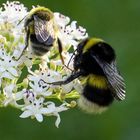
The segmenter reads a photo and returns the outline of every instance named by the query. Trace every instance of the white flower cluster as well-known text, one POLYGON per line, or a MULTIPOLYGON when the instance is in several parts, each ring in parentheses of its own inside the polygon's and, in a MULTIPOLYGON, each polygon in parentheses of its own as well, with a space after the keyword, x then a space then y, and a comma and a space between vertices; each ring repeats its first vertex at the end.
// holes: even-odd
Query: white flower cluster
MULTIPOLYGON (((58 56, 54 58, 54 54, 58 54, 58 49, 53 49, 47 53, 45 58, 43 59, 38 58, 32 55, 32 52, 27 48, 23 54, 22 53, 25 47, 25 39, 26 33, 24 29, 24 22, 19 23, 28 13, 27 8, 22 4, 16 1, 10 2, 9 1, 0 8, 0 86, 1 90, 0 95, 0 107, 5 107, 9 105, 23 111, 20 117, 22 118, 26 118, 30 116, 32 118, 36 118, 39 122, 43 122, 43 116, 56 116, 57 118, 55 124, 58 128, 61 119, 60 118, 59 113, 68 109, 75 106, 76 102, 72 100, 68 102, 66 98, 73 98, 75 99, 79 97, 79 93, 82 87, 81 88, 80 81, 76 80, 66 85, 58 86, 47 84, 53 82, 63 80, 71 74, 70 70, 64 67, 58 55, 58 56)), ((83 39, 88 37, 88 35, 83 27, 76 25, 76 21, 72 21, 70 24, 70 18, 63 15, 59 13, 54 13, 54 17, 55 21, 59 28, 58 36, 62 42, 63 46, 63 55, 65 63, 68 63, 72 53, 68 52, 71 48, 74 50, 79 42, 83 39)), ((73 64, 72 60, 68 66, 72 69, 73 64)))

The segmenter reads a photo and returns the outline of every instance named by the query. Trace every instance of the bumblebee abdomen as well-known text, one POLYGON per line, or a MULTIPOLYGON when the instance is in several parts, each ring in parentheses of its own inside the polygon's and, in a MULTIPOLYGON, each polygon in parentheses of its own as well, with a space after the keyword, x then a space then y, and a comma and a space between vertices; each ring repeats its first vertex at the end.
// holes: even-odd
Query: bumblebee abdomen
POLYGON ((108 85, 107 79, 103 76, 99 75, 95 75, 91 74, 87 77, 87 80, 84 87, 83 91, 80 98, 78 102, 80 108, 84 110, 89 113, 100 113, 106 110, 108 106, 112 103, 114 99, 113 94, 108 85))
POLYGON ((86 85, 83 92, 83 95, 87 100, 100 106, 103 107, 109 106, 113 101, 114 98, 110 90, 108 89, 100 88, 94 87, 96 86, 86 85))
POLYGON ((47 45, 44 43, 39 42, 36 38, 35 34, 31 34, 30 37, 31 47, 34 54, 38 56, 42 56, 46 54, 50 49, 53 45, 54 44, 47 45))
POLYGON ((88 100, 97 104, 100 106, 107 106, 112 103, 113 99, 113 95, 112 92, 109 87, 108 84, 106 77, 99 75, 90 74, 88 77, 87 83, 86 83, 83 94, 87 100, 88 100))
POLYGON ((49 39, 46 40, 46 42, 41 42, 37 39, 35 34, 31 34, 30 37, 30 41, 34 43, 39 45, 43 45, 47 48, 48 46, 48 48, 52 46, 53 46, 53 45, 55 41, 51 36, 47 38, 49 39))
POLYGON ((44 48, 44 46, 40 45, 38 45, 31 43, 32 44, 31 47, 33 54, 37 55, 38 56, 42 56, 46 54, 50 49, 51 48, 44 48))

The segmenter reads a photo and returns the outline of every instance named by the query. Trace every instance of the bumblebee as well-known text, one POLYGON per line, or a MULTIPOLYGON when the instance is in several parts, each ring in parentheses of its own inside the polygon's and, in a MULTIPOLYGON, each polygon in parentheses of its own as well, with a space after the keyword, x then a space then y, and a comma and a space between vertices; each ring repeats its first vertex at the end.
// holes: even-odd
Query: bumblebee
POLYGON ((74 56, 74 70, 70 76, 64 81, 58 81, 51 84, 58 85, 67 84, 74 80, 74 79, 78 78, 86 81, 83 85, 83 92, 82 92, 79 100, 78 101, 79 106, 84 110, 87 112, 92 113, 100 113, 105 110, 106 110, 108 106, 112 103, 114 99, 116 99, 120 101, 125 99, 125 85, 124 80, 120 74, 120 73, 117 68, 116 61, 116 57, 114 49, 108 44, 101 39, 97 38, 88 38, 84 40, 77 46, 76 53, 74 56))
POLYGON ((61 54, 62 50, 62 46, 61 42, 58 37, 57 34, 58 28, 54 21, 54 15, 52 11, 47 8, 43 7, 39 7, 32 9, 26 17, 25 16, 25 21, 24 25, 26 33, 26 40, 25 49, 29 46, 30 46, 33 53, 34 54, 38 56, 42 56, 46 54, 53 46, 58 46, 59 51, 62 62, 63 62, 63 58, 61 54))

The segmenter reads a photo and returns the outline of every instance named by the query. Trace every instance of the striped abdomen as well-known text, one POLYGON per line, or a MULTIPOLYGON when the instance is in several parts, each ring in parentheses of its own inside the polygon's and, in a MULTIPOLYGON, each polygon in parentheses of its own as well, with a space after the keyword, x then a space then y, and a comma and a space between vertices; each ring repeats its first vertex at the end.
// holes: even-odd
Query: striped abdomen
POLYGON ((83 92, 83 96, 85 96, 87 100, 91 101, 91 102, 95 103, 100 106, 107 106, 112 103, 113 99, 113 95, 111 90, 109 88, 106 78, 103 76, 99 76, 91 74, 87 80, 87 84, 86 84, 83 92))
POLYGON ((109 88, 106 78, 103 76, 99 76, 91 74, 88 77, 86 82, 85 85, 83 92, 79 101, 79 106, 84 110, 90 113, 99 113, 103 111, 113 102, 114 98, 112 92, 109 88))
POLYGON ((34 54, 40 56, 42 56, 46 54, 51 48, 54 44, 55 40, 52 38, 50 36, 50 39, 49 37, 47 41, 42 43, 37 40, 35 34, 31 34, 30 37, 31 48, 32 48, 34 54))

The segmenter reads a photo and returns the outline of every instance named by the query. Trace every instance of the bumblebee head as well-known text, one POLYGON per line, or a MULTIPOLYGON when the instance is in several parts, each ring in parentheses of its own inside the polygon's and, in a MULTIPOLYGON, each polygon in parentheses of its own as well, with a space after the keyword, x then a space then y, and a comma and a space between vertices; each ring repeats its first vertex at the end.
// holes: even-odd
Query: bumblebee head
POLYGON ((40 19, 49 21, 50 20, 53 18, 53 12, 47 8, 43 7, 39 7, 32 9, 29 14, 30 17, 33 17, 35 15, 39 17, 40 19))
POLYGON ((95 56, 100 58, 100 59, 109 63, 113 61, 114 59, 115 61, 115 52, 113 48, 108 44, 106 43, 102 40, 98 38, 90 38, 92 39, 88 39, 88 40, 84 47, 83 48, 83 53, 89 52, 92 54, 90 55, 95 55, 95 56))
POLYGON ((33 22, 35 17, 36 17, 42 20, 43 21, 51 21, 49 20, 53 19, 54 16, 52 11, 47 8, 43 7, 38 7, 34 8, 30 11, 28 15, 23 18, 27 18, 25 20, 24 26, 26 27, 27 26, 32 22, 33 22))

